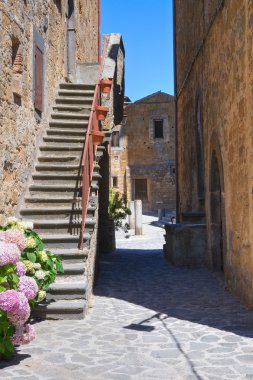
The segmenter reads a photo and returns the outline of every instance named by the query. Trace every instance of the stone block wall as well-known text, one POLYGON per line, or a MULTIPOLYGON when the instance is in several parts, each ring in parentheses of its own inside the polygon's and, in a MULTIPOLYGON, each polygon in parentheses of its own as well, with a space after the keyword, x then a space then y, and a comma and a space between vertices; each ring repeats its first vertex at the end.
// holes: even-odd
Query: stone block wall
MULTIPOLYGON (((0 178, 1 182, 0 205, 0 224, 6 216, 15 214, 19 200, 24 191, 27 180, 32 167, 38 143, 46 125, 58 85, 66 76, 66 18, 68 1, 54 0, 50 1, 42 0, 31 1, 17 0, 1 0, 0 5, 0 105, 0 178), (34 42, 36 38, 40 40, 44 55, 43 84, 43 111, 41 115, 36 112, 34 106, 34 42)), ((84 2, 80 0, 75 2, 76 8, 76 39, 75 60, 89 61, 96 62, 98 55, 97 45, 98 29, 98 0, 84 2)))
POLYGON ((217 251, 222 251, 223 269, 228 286, 248 306, 253 307, 253 223, 252 214, 253 208, 252 191, 253 187, 252 176, 253 143, 252 134, 253 112, 252 82, 253 78, 253 56, 252 52, 253 36, 253 3, 247 0, 237 1, 224 0, 220 1, 209 0, 192 2, 188 0, 175 0, 176 10, 176 46, 177 68, 177 97, 178 169, 179 199, 179 215, 189 212, 204 210, 206 214, 207 226, 207 259, 210 269, 217 270, 217 251), (201 157, 198 153, 201 143, 203 151, 203 170, 204 196, 199 196, 199 164, 201 157), (197 106, 199 100, 201 109, 198 115, 197 106))

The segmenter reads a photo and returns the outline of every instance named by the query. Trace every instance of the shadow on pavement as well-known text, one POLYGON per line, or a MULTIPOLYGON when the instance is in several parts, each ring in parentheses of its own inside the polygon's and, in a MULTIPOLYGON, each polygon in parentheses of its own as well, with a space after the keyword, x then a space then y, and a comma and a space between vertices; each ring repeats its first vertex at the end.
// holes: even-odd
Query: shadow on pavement
MULTIPOLYGON (((168 318, 172 317, 205 325, 234 333, 241 336, 253 337, 253 311, 249 311, 240 304, 230 293, 219 287, 212 274, 203 268, 197 269, 180 268, 171 266, 164 258, 161 250, 133 250, 117 249, 116 253, 102 256, 100 263, 100 272, 95 291, 95 295, 116 298, 138 305, 142 306, 154 311, 154 319, 164 315, 168 318)), ((129 325, 129 329, 138 329, 144 328, 140 325, 129 325)))
MULTIPOLYGON (((12 366, 18 365, 21 361, 31 357, 31 355, 26 354, 22 354, 17 351, 19 350, 15 350, 15 354, 14 355, 11 359, 12 360, 1 360, 0 358, 0 369, 3 369, 12 366)), ((1 379, 1 374, 0 377, 1 379)), ((4 380, 3 378, 2 380, 4 380)))

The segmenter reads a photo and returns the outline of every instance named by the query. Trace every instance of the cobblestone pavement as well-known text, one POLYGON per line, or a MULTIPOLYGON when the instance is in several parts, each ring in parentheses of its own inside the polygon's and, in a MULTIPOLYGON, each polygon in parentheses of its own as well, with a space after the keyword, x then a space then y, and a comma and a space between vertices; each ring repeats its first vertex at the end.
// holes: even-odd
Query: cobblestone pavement
POLYGON ((37 338, 34 343, 20 348, 13 362, 0 364, 0 380, 41 380, 141 380, 242 379, 253 379, 253 312, 249 312, 217 284, 212 275, 203 269, 193 270, 172 267, 164 260, 161 249, 163 242, 163 230, 149 225, 150 218, 145 218, 144 236, 124 238, 123 234, 118 234, 117 253, 104 256, 101 262, 100 278, 96 287, 92 306, 86 320, 78 321, 46 321, 36 324, 37 338))

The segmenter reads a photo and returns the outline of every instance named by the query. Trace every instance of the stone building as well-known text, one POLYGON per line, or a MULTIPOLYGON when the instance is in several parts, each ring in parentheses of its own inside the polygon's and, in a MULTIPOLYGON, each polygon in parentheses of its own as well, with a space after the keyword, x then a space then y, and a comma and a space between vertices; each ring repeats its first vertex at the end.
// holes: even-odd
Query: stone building
POLYGON ((111 183, 112 187, 126 193, 129 201, 137 199, 141 199, 143 203, 143 208, 144 212, 157 212, 158 209, 166 209, 171 211, 175 209, 175 161, 174 157, 175 153, 174 112, 174 97, 168 94, 159 91, 134 102, 127 101, 125 104, 125 116, 122 123, 114 128, 112 134, 111 161, 111 183))
POLYGON ((108 214, 108 194, 109 170, 108 147, 113 119, 120 123, 123 116, 124 82, 124 49, 121 35, 117 34, 106 35, 104 39, 104 54, 101 62, 100 45, 100 0, 2 0, 0 4, 0 120, 0 174, 1 182, 0 205, 0 225, 9 215, 33 222, 35 231, 42 237, 46 249, 62 256, 65 272, 48 290, 47 299, 49 303, 38 307, 35 313, 52 318, 82 318, 87 309, 89 297, 92 291, 99 238, 102 244, 107 232, 100 233, 100 227, 105 225, 108 214), (108 94, 100 94, 102 78, 111 80, 111 88, 108 94), (97 106, 107 106, 108 112, 105 121, 98 121, 97 106), (94 142, 97 137, 104 139, 98 147, 94 142), (105 138, 103 130, 108 134, 105 138))
POLYGON ((184 224, 168 228, 165 251, 170 256, 169 247, 180 240, 180 229, 184 230, 181 235, 181 247, 185 247, 187 235, 188 242, 182 262, 189 265, 193 263, 190 251, 198 250, 199 259, 204 261, 212 271, 224 273, 226 284, 246 305, 253 307, 253 203, 252 195, 253 185, 252 165, 253 159, 253 99, 252 94, 253 72, 253 2, 246 0, 237 1, 223 0, 200 0, 192 2, 191 0, 174 0, 175 16, 176 81, 177 113, 176 118, 178 147, 177 151, 178 171, 178 221, 184 224), (193 223, 196 233, 185 232, 186 223, 193 223), (196 240, 195 236, 201 236, 202 246, 200 241, 196 240), (203 243, 206 235, 207 246, 203 243))

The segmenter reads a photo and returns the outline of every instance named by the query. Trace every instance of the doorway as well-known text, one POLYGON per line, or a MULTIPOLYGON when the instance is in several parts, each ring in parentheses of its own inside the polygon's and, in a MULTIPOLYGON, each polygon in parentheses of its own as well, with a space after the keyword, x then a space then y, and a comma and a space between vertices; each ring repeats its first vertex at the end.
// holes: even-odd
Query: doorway
POLYGON ((70 79, 74 76, 75 72, 75 48, 76 40, 75 19, 75 4, 74 0, 68 0, 67 19, 67 74, 70 79))
POLYGON ((223 180, 221 176, 221 172, 219 166, 217 156, 215 152, 213 152, 211 164, 210 202, 211 224, 211 245, 212 261, 212 265, 213 271, 218 272, 224 272, 224 248, 225 244, 224 239, 224 227, 223 220, 224 222, 223 213, 222 196, 223 184, 223 180))

